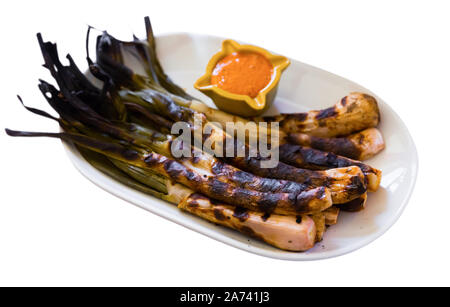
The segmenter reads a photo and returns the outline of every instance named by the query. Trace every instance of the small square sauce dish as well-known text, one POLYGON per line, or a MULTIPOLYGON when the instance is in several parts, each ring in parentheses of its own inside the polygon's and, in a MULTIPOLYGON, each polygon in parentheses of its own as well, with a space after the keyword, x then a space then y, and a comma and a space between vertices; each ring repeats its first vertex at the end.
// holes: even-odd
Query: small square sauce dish
POLYGON ((227 112, 246 117, 261 115, 272 103, 275 97, 282 72, 289 66, 290 60, 283 56, 273 54, 262 48, 250 45, 242 45, 232 40, 228 39, 222 42, 222 49, 211 58, 206 68, 206 73, 197 80, 194 84, 195 88, 211 98, 217 107, 222 110, 227 112))

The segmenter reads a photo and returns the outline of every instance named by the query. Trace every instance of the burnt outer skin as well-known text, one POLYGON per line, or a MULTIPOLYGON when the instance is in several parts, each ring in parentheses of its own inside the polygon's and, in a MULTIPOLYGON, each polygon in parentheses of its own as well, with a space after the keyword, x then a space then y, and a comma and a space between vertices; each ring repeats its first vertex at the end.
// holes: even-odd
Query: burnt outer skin
POLYGON ((353 212, 357 212, 362 210, 366 207, 367 197, 367 193, 365 193, 358 198, 351 201, 347 203, 341 204, 337 206, 340 209, 344 211, 353 212))
MULTIPOLYGON (((265 177, 298 182, 317 187, 326 187, 330 189, 333 203, 344 203, 356 198, 367 191, 366 187, 365 179, 361 170, 357 167, 350 166, 333 170, 312 170, 304 169, 281 162, 274 168, 260 168, 261 158, 244 158, 234 157, 225 159, 231 164, 239 168, 253 173, 261 177, 265 177)), ((280 157, 281 159, 281 150, 280 157)))
POLYGON ((179 203, 178 208, 182 209, 202 218, 217 224, 234 229, 244 234, 261 240, 278 248, 291 251, 306 251, 314 246, 316 234, 316 227, 314 221, 306 215, 302 216, 300 220, 295 216, 273 215, 267 216, 260 212, 249 211, 243 208, 235 207, 226 204, 214 202, 202 195, 198 194, 192 194, 179 203))
POLYGON ((302 133, 293 133, 288 135, 287 138, 288 143, 296 144, 311 147, 320 150, 334 153, 351 159, 360 160, 368 159, 384 149, 385 146, 383 138, 379 130, 375 128, 369 128, 346 137, 328 138, 312 136, 302 133))
POLYGON ((139 166, 149 167, 154 170, 176 182, 183 184, 190 188, 207 196, 233 205, 242 206, 249 209, 269 213, 292 215, 304 213, 321 211, 331 206, 331 198, 329 190, 324 187, 319 187, 304 191, 298 194, 288 193, 267 193, 241 188, 221 181, 214 176, 202 175, 178 162, 161 155, 154 153, 149 153, 139 166))
POLYGON ((296 144, 310 147, 324 151, 330 152, 347 157, 354 159, 360 159, 361 151, 352 141, 345 137, 335 138, 327 138, 311 136, 306 134, 296 133, 288 135, 288 142, 292 144, 296 144))
POLYGON ((364 163, 331 153, 305 147, 299 145, 285 144, 281 144, 279 152, 280 160, 297 167, 302 167, 313 170, 339 168, 352 166, 356 166, 360 168, 364 175, 368 190, 371 191, 375 191, 378 189, 381 179, 381 170, 376 169, 364 163))
POLYGON ((231 183, 243 188, 250 189, 262 192, 283 193, 299 193, 315 187, 310 185, 292 181, 268 178, 258 176, 249 172, 244 171, 233 166, 218 159, 213 156, 202 153, 202 155, 195 157, 193 152, 192 157, 180 159, 180 162, 184 164, 188 162, 193 166, 208 170, 222 181, 231 183))
POLYGON ((333 137, 346 135, 369 128, 377 126, 380 120, 380 114, 377 103, 374 97, 363 93, 353 92, 331 107, 326 109, 301 113, 284 114, 256 119, 258 121, 262 120, 269 122, 274 121, 279 122, 281 129, 287 133, 305 133, 313 136, 326 137, 333 137))

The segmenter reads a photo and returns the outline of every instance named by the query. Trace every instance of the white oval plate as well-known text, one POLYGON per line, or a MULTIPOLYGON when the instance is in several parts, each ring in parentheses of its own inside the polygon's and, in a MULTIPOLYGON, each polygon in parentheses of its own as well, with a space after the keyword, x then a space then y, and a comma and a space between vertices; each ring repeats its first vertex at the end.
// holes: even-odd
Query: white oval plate
MULTIPOLYGON (((107 191, 146 210, 217 240, 240 249, 267 257, 290 260, 313 260, 333 257, 345 254, 366 245, 380 236, 391 227, 400 216, 410 197, 415 183, 418 166, 418 158, 414 143, 405 125, 395 112, 380 98, 356 83, 322 70, 300 62, 293 60, 290 66, 283 74, 275 103, 268 113, 285 112, 300 112, 315 109, 327 108, 352 91, 366 92, 376 97, 380 106, 382 120, 379 128, 382 132, 386 143, 386 149, 366 163, 384 171, 380 189, 375 193, 370 193, 366 209, 357 213, 340 213, 338 224, 329 227, 322 241, 309 251, 300 253, 283 251, 224 227, 217 226, 190 214, 180 211, 176 206, 137 191, 115 181, 94 168, 84 160, 75 147, 65 143, 68 155, 78 170, 91 181, 107 191)), ((192 86, 196 79, 202 75, 210 57, 220 49, 222 38, 185 33, 177 33, 157 37, 157 50, 161 63, 170 77, 191 94, 211 104, 210 99, 196 91, 192 86)))

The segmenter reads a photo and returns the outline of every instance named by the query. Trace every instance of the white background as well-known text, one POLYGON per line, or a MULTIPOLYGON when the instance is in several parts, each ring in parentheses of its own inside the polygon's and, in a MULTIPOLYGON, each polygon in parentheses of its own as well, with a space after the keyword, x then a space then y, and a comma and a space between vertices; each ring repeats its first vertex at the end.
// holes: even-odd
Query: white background
POLYGON ((56 131, 56 124, 24 112, 14 96, 20 93, 28 105, 40 106, 43 100, 37 88, 37 78, 50 79, 42 64, 35 33, 40 30, 46 39, 58 42, 62 54, 69 52, 84 69, 84 44, 86 25, 91 24, 126 40, 133 33, 144 36, 143 16, 150 15, 155 33, 186 31, 229 37, 255 44, 348 78, 370 89, 390 104, 408 126, 418 148, 420 164, 417 185, 409 204, 398 222, 379 239, 358 251, 337 258, 313 262, 289 262, 264 258, 227 246, 142 210, 101 190, 79 174, 71 164, 58 141, 47 139, 13 139, 0 132, 0 285, 171 286, 244 286, 449 285, 450 259, 449 235, 450 209, 448 176, 449 172, 450 77, 450 8, 447 1, 182 1, 40 1, 11 1, 0 10, 1 51, 0 82, 1 90, 0 127, 42 131, 56 131))

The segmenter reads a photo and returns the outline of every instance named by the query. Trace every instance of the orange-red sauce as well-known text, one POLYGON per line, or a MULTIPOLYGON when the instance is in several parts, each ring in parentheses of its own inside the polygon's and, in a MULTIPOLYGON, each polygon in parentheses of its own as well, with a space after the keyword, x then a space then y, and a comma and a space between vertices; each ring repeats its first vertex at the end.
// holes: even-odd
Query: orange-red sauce
POLYGON ((218 87, 234 94, 247 95, 253 98, 257 96, 260 91, 267 86, 272 77, 273 67, 269 60, 261 54, 253 52, 235 52, 221 59, 216 65, 211 76, 211 84, 218 86, 218 87))

